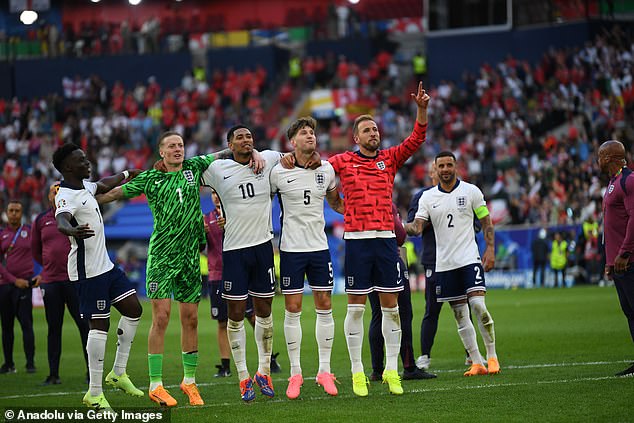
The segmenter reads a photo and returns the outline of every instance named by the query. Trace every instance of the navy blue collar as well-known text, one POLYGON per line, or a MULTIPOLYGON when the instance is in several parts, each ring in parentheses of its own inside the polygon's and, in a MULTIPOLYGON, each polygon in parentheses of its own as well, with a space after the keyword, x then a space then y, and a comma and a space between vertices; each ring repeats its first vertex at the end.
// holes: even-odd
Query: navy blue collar
POLYGON ((437 186, 440 192, 447 193, 449 193, 456 189, 459 185, 460 184, 460 180, 458 179, 456 179, 456 182, 450 191, 446 191, 442 188, 440 182, 437 186))
POLYGON ((85 188, 82 183, 81 187, 79 187, 72 185, 68 183, 64 180, 62 180, 60 184, 60 187, 62 187, 74 190, 80 190, 85 189, 85 188))
POLYGON ((370 156, 364 155, 364 154, 359 151, 361 150, 356 150, 354 153, 362 157, 363 158, 372 160, 377 158, 379 154, 380 150, 378 148, 376 156, 370 156))

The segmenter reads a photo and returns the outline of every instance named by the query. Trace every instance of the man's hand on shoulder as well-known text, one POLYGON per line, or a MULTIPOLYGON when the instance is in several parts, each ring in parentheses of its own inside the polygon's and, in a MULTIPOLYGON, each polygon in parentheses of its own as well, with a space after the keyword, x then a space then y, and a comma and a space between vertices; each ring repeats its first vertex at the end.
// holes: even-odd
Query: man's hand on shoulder
POLYGON ((129 174, 128 180, 130 180, 134 178, 144 171, 140 169, 130 169, 128 170, 129 174))
POLYGON ((283 155, 284 156, 280 159, 280 163, 284 169, 293 169, 295 166, 296 161, 295 157, 293 153, 287 153, 283 155))
POLYGON ((266 165, 266 162, 262 155, 257 150, 253 150, 252 155, 252 157, 249 163, 249 165, 253 170, 253 172, 257 174, 261 173, 264 169, 266 165))
POLYGON ((316 151, 314 151, 310 159, 306 162, 306 166, 304 167, 314 170, 321 166, 321 158, 320 154, 316 151))
POLYGON ((153 168, 154 169, 161 172, 167 172, 167 169, 163 159, 160 159, 154 163, 153 168))

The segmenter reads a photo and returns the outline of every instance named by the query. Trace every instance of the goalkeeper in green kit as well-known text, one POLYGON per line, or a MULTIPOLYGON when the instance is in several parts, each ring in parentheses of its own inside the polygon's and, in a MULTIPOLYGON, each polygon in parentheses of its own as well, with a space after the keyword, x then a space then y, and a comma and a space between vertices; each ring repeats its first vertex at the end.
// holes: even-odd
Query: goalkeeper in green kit
POLYGON ((163 386, 162 377, 164 338, 170 316, 172 298, 179 303, 181 326, 181 344, 184 375, 180 388, 188 398, 190 405, 204 405, 196 384, 195 375, 198 359, 198 305, 202 290, 199 259, 199 246, 205 243, 204 223, 200 203, 200 185, 201 175, 216 158, 230 157, 231 153, 228 149, 218 153, 199 156, 184 160, 184 142, 182 136, 175 132, 166 132, 158 138, 159 153, 162 159, 161 170, 153 169, 145 171, 129 182, 98 198, 100 203, 126 198, 131 198, 145 194, 154 219, 153 230, 149 244, 146 281, 147 295, 152 305, 152 323, 148 338, 148 360, 150 381, 149 398, 162 406, 174 406, 178 403, 163 386))

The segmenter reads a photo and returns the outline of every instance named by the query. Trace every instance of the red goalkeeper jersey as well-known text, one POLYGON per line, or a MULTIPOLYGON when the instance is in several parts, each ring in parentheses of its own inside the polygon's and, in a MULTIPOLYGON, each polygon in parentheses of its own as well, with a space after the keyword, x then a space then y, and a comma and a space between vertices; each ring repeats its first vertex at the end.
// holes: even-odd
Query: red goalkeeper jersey
POLYGON ((394 223, 392 213, 392 194, 395 176, 398 170, 414 153, 425 140, 427 125, 421 125, 416 121, 412 134, 399 145, 383 150, 379 150, 376 157, 366 157, 358 151, 341 153, 330 158, 329 161, 339 176, 345 200, 344 225, 345 232, 344 239, 352 239, 386 237, 394 237, 394 223))

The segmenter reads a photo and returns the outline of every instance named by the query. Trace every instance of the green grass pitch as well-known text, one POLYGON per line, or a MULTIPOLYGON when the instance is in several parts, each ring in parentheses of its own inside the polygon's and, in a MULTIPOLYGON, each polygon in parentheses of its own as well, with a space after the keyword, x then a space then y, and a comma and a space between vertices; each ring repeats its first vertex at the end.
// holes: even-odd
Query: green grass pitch
MULTIPOLYGON (((237 421, 252 422, 341 422, 356 421, 415 422, 574 421, 617 422, 634 421, 634 378, 614 378, 613 374, 627 367, 634 356, 626 321, 620 309, 614 288, 577 287, 570 289, 491 290, 487 296, 487 304, 494 319, 502 373, 496 376, 464 377, 464 354, 449 307, 444 307, 432 355, 432 370, 439 374, 436 380, 403 382, 404 396, 391 396, 381 382, 371 382, 368 398, 358 398, 352 393, 350 367, 343 331, 346 297, 340 295, 333 298, 336 334, 331 367, 340 381, 338 398, 329 397, 314 382, 317 365, 317 351, 314 336, 315 315, 311 296, 304 298, 302 363, 305 382, 299 400, 289 401, 285 396, 288 365, 283 333, 283 297, 274 298, 275 351, 280 353, 281 374, 272 375, 277 396, 269 400, 258 393, 254 403, 244 404, 240 399, 235 367, 231 378, 215 379, 215 364, 219 363, 216 341, 216 323, 211 321, 208 301, 202 301, 199 311, 199 344, 200 358, 197 379, 206 406, 193 408, 177 387, 182 377, 178 308, 174 307, 165 345, 164 382, 179 403, 170 416, 173 422, 237 421)), ((37 374, 25 374, 19 327, 16 323, 15 355, 18 374, 0 376, 0 407, 82 407, 81 400, 86 388, 84 363, 76 328, 68 315, 65 320, 60 386, 39 386, 47 375, 46 326, 43 309, 34 310, 37 374)), ((147 334, 151 319, 149 303, 144 303, 145 310, 130 357, 128 373, 138 386, 147 392, 147 334)), ((136 399, 106 387, 106 396, 114 408, 154 407, 147 397, 136 399)), ((414 293, 414 355, 420 354, 419 331, 424 308, 423 293, 414 293)), ((104 375, 111 369, 116 344, 115 332, 118 316, 115 311, 112 320, 104 375)), ((247 357, 251 374, 257 369, 257 355, 252 330, 247 328, 247 357)), ((367 336, 370 312, 368 304, 366 311, 364 362, 367 374, 371 372, 367 336)))

